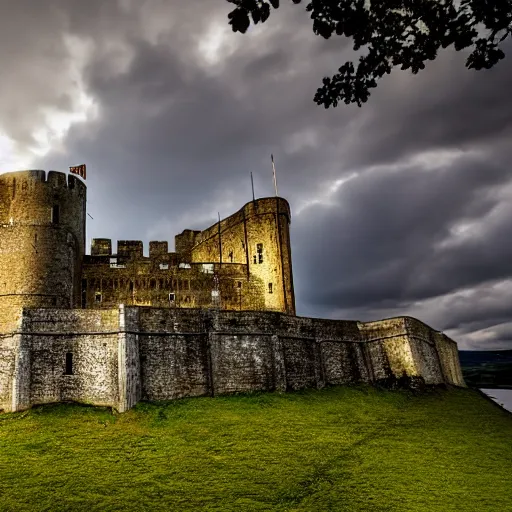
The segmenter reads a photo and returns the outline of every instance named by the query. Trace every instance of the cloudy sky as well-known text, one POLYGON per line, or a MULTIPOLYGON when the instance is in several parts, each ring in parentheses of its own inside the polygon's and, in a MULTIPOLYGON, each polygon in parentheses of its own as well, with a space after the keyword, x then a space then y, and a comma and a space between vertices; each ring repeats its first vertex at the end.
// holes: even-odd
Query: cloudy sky
POLYGON ((464 54, 447 51, 416 76, 398 70, 383 80, 363 108, 343 105, 327 111, 312 101, 323 76, 333 74, 344 61, 354 56, 346 39, 325 40, 314 35, 304 5, 285 5, 264 25, 253 28, 246 35, 232 34, 226 19, 232 5, 223 0, 0 0, 0 172, 31 168, 65 170, 71 165, 88 164, 88 237, 149 240, 168 240, 173 248, 174 235, 186 228, 202 229, 215 222, 218 210, 225 217, 251 199, 250 172, 254 174, 256 196, 272 195, 271 152, 275 155, 280 193, 292 206, 292 248, 298 315, 367 320, 405 314, 415 316, 453 337, 462 349, 512 348, 512 71, 510 57, 490 71, 466 71, 464 54))

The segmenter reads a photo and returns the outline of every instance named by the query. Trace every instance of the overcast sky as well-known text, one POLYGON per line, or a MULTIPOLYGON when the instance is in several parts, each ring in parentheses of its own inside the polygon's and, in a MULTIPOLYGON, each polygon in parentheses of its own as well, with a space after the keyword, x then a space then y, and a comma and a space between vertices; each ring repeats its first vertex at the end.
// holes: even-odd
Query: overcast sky
POLYGON ((346 39, 325 40, 314 35, 304 5, 284 5, 266 24, 252 29, 245 35, 231 33, 226 14, 234 7, 224 0, 0 0, 0 172, 31 168, 65 170, 71 165, 88 164, 88 237, 143 240, 146 252, 149 240, 168 240, 172 250, 175 234, 186 228, 205 229, 220 216, 228 216, 251 199, 250 175, 253 171, 257 197, 273 195, 270 153, 275 156, 280 195, 288 199, 292 209, 291 238, 298 315, 367 320, 405 314, 414 316, 455 338, 461 349, 512 349, 512 65, 510 57, 490 71, 466 71, 464 54, 446 51, 416 76, 397 70, 383 80, 365 105, 324 110, 312 101, 321 80, 354 55, 346 39))

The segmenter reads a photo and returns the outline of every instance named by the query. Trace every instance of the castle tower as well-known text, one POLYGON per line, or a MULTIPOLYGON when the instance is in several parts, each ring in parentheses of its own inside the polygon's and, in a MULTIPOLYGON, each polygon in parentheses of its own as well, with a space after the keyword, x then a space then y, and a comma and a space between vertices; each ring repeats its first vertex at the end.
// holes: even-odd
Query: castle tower
MULTIPOLYGON (((242 297, 240 309, 253 310, 273 310, 295 315, 295 301, 293 284, 289 228, 291 216, 289 204, 285 199, 276 197, 258 199, 248 203, 239 211, 200 233, 194 232, 194 246, 190 249, 192 262, 231 264, 247 264, 247 279, 254 291, 255 287, 259 291, 250 297, 242 297)), ((188 231, 176 237, 176 247, 181 249, 189 240, 188 231)))
POLYGON ((279 311, 295 315, 295 308, 289 227, 291 216, 289 203, 284 198, 274 197, 272 198, 264 198, 252 201, 244 206, 244 212, 247 236, 247 257, 251 276, 260 280, 262 285, 265 299, 265 309, 279 311))
POLYGON ((61 308, 78 307, 80 300, 81 268, 85 246, 86 185, 76 177, 59 172, 32 170, 0 174, 0 332, 6 332, 15 328, 22 307, 54 307, 61 308))

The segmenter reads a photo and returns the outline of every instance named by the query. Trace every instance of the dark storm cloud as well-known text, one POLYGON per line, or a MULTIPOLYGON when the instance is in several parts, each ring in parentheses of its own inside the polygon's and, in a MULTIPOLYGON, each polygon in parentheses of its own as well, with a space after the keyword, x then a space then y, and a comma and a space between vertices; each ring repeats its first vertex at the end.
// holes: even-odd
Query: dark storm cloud
POLYGON ((385 78, 364 107, 345 106, 326 111, 311 100, 324 75, 332 75, 345 60, 354 58, 345 40, 315 38, 303 6, 285 6, 267 23, 242 36, 229 33, 226 16, 232 6, 223 0, 86 2, 54 0, 44 4, 20 1, 4 6, 0 22, 0 53, 3 69, 0 85, 0 129, 24 149, 34 144, 33 128, 45 125, 47 108, 66 113, 76 108, 80 88, 94 101, 97 115, 73 125, 60 145, 43 157, 34 159, 34 167, 64 169, 69 165, 88 162, 89 237, 168 239, 186 227, 201 228, 239 208, 250 198, 249 172, 254 171, 257 196, 272 194, 269 154, 275 154, 281 195, 289 199, 293 209, 292 232, 296 292, 299 314, 366 319, 409 313, 460 336, 462 344, 508 343, 510 336, 501 328, 491 332, 493 325, 505 324, 512 294, 500 282, 510 277, 512 249, 509 223, 511 138, 512 76, 508 60, 492 70, 478 73, 464 70, 464 55, 446 51, 417 76, 398 71, 385 78))
POLYGON ((323 287, 312 287, 311 301, 345 307, 378 302, 392 298, 396 300, 416 300, 443 293, 452 289, 507 275, 510 271, 509 258, 512 251, 512 244, 499 243, 501 237, 506 238, 510 230, 505 214, 480 239, 472 237, 454 246, 436 247, 450 236, 450 230, 457 222, 476 220, 486 215, 496 204, 496 189, 511 179, 507 169, 495 167, 484 158, 464 158, 447 168, 427 170, 411 165, 399 170, 383 168, 364 173, 344 184, 332 199, 332 205, 303 210, 300 229, 304 231, 299 236, 310 241, 302 259, 312 266, 317 261, 321 261, 320 255, 336 255, 339 259, 338 272, 323 276, 323 287), (495 251, 498 243, 500 248, 499 255, 495 251))

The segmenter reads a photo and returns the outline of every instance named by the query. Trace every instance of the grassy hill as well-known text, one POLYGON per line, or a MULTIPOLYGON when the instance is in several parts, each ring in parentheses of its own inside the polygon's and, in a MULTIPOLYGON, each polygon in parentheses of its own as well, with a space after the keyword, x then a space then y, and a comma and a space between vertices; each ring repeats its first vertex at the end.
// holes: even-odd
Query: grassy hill
POLYGON ((458 511, 512 511, 510 464, 512 460, 512 416, 481 396, 477 391, 467 389, 431 390, 422 395, 361 386, 332 388, 289 394, 262 394, 182 400, 163 404, 141 404, 121 416, 104 409, 64 404, 41 407, 20 413, 0 415, 0 510, 4 511, 186 511, 191 510, 240 511, 264 510, 283 511, 458 511))

